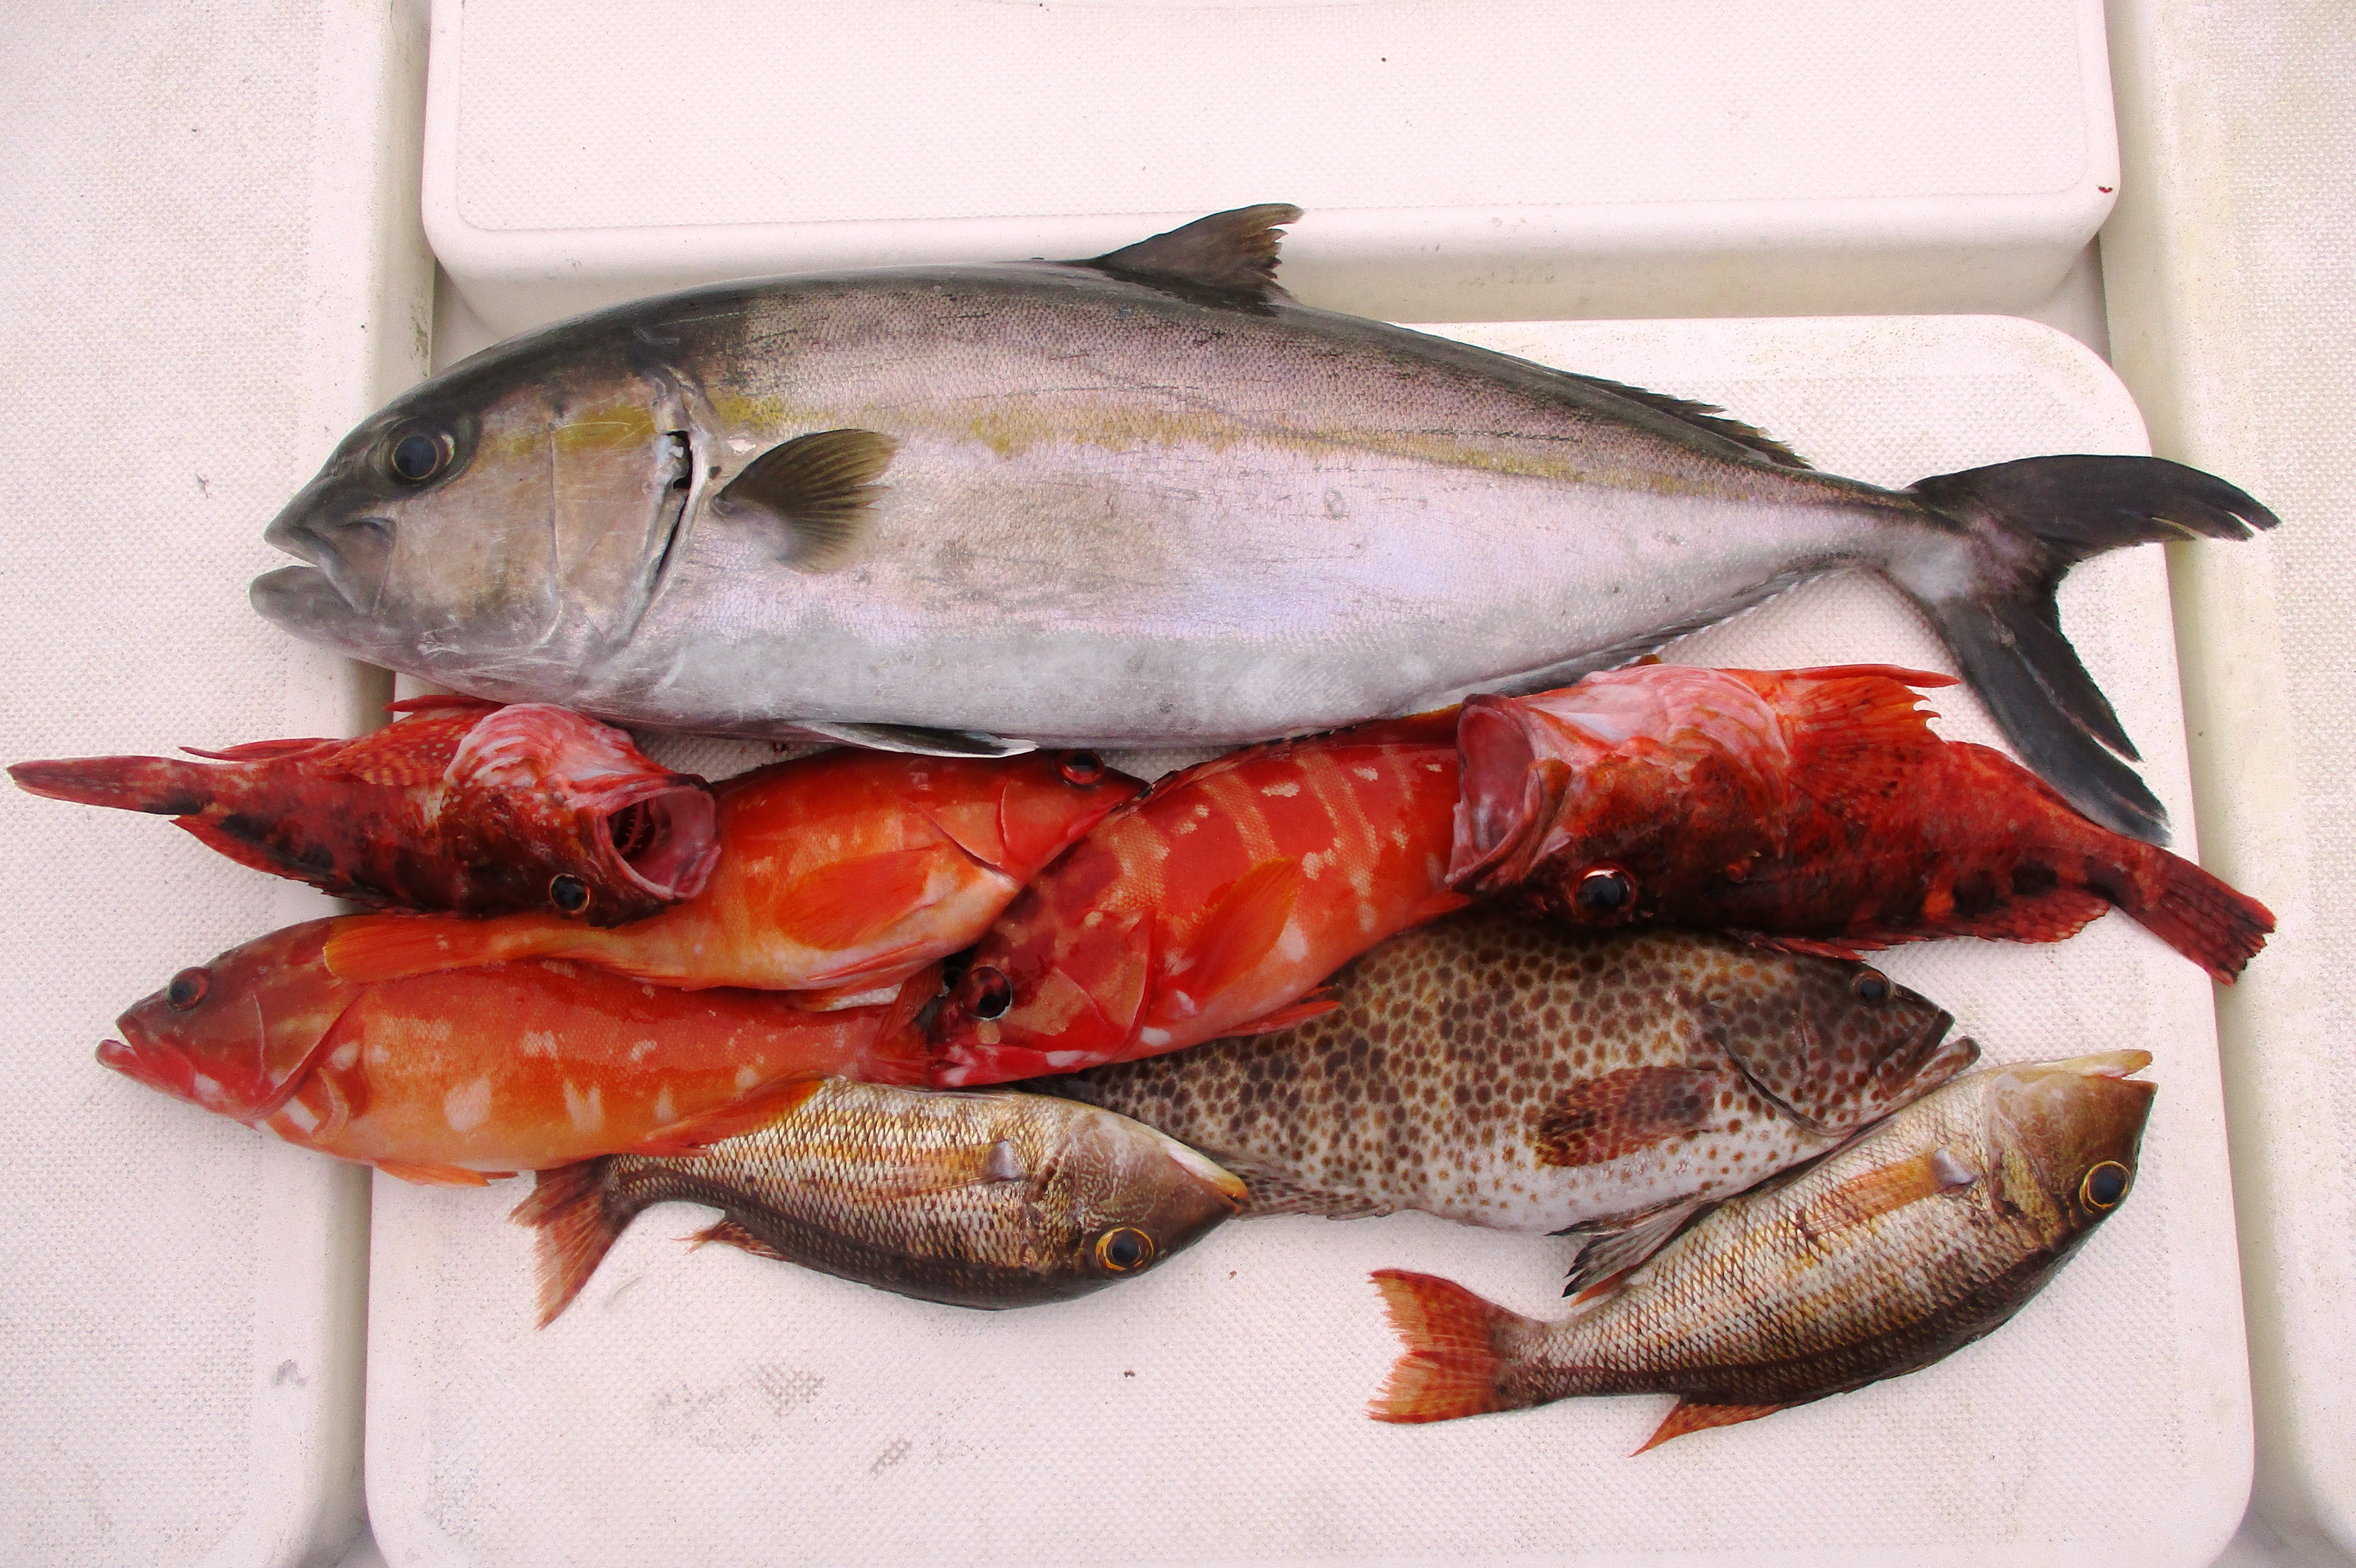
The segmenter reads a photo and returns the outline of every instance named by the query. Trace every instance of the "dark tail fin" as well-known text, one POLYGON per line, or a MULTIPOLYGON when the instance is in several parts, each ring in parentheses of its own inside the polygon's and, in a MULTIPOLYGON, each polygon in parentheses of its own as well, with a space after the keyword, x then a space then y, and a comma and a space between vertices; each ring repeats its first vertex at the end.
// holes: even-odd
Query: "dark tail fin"
POLYGON ((7 772, 19 787, 39 795, 78 803, 177 816, 200 813, 211 802, 218 769, 172 759, 130 756, 28 762, 9 766, 7 772))
POLYGON ((1392 1326, 1407 1347, 1368 1412, 1375 1419, 1393 1423, 1427 1423, 1504 1409, 1496 1389, 1501 1361, 1494 1341, 1494 1330, 1499 1324, 1520 1321, 1517 1316, 1447 1280, 1418 1273, 1384 1268, 1370 1276, 1383 1294, 1392 1326))
POLYGON ((510 1214, 514 1221, 535 1229, 534 1253, 539 1327, 545 1327, 560 1315, 584 1286, 620 1233, 605 1206, 604 1178, 609 1160, 597 1158, 537 1173, 535 1189, 510 1214))
POLYGON ((2152 851, 2153 866, 2132 880, 2115 901, 2133 918, 2184 956, 2206 968, 2214 979, 2230 985, 2262 948, 2276 922, 2270 911, 2198 866, 2163 851, 2152 851))
POLYGON ((1934 516, 1961 531, 1970 545, 1962 561, 1938 551, 1891 564, 1889 575, 1932 615, 1965 673, 2029 765, 2090 817, 2121 832, 2153 842, 2166 841, 2165 809, 2126 762, 2137 754, 2113 710, 2060 629, 2053 591, 2070 565, 2122 545, 2197 538, 2244 539, 2278 520, 2265 507, 2223 480, 2164 460, 2132 456, 2067 455, 2031 458, 1921 480, 1911 491, 1934 516))

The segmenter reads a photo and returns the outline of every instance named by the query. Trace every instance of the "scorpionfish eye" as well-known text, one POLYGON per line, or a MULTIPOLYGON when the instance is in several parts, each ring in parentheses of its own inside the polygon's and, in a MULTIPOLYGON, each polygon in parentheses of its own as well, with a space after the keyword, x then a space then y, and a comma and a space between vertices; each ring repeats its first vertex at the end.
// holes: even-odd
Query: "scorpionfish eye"
POLYGON ((559 874, 552 880, 549 889, 549 898, 561 913, 568 915, 579 914, 587 908, 591 901, 591 891, 583 880, 570 874, 559 874))
POLYGON ((1633 880, 1621 868, 1605 866, 1590 869, 1580 878, 1574 889, 1573 900, 1580 913, 1592 917, 1603 917, 1623 912, 1633 902, 1634 889, 1633 880))

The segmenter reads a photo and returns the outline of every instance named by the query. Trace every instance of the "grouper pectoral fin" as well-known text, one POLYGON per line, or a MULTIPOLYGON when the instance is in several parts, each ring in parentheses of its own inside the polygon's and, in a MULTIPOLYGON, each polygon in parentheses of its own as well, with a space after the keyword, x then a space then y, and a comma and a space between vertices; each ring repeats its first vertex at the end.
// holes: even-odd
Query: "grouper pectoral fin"
POLYGON ((765 527, 779 533, 779 554, 792 566, 816 571, 841 564, 855 549, 884 486, 877 483, 898 448, 894 439, 869 430, 841 429, 805 433, 759 454, 713 497, 710 515, 723 521, 765 527))
POLYGON ((815 737, 868 749, 933 756, 996 758, 1018 755, 1038 749, 1033 742, 976 732, 943 730, 914 725, 822 721, 794 720, 795 729, 815 737))
POLYGON ((1302 209, 1288 204, 1267 204, 1214 214, 1127 247, 1076 264, 1188 295, 1226 296, 1215 303, 1257 304, 1290 298, 1275 282, 1282 225, 1301 219, 1302 209))

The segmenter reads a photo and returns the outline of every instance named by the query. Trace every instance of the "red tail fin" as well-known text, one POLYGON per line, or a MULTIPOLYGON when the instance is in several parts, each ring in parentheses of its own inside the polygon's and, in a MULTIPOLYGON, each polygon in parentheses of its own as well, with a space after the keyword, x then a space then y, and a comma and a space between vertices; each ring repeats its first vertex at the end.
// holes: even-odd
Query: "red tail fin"
POLYGON ((597 1158, 537 1173, 535 1190, 510 1213, 514 1221, 535 1229, 534 1255, 539 1327, 545 1327, 560 1315, 584 1286, 619 1234, 604 1203, 604 1177, 609 1160, 597 1158))
POLYGON ((2271 911, 2200 868, 2163 850, 2150 849, 2153 864, 2133 879, 2120 903, 2126 912, 2177 951, 2205 968, 2221 983, 2231 984, 2260 949, 2276 924, 2271 911))
POLYGON ((174 759, 132 756, 34 761, 9 766, 7 772, 19 787, 39 795, 78 803, 171 816, 187 816, 203 811, 211 800, 219 770, 174 759))
POLYGON ((1450 1281, 1421 1274, 1385 1269, 1370 1276, 1383 1294, 1393 1328, 1408 1347, 1368 1413, 1374 1419, 1396 1423, 1425 1423, 1501 1410, 1496 1387, 1500 1361, 1494 1342, 1494 1329, 1518 1317, 1450 1281))

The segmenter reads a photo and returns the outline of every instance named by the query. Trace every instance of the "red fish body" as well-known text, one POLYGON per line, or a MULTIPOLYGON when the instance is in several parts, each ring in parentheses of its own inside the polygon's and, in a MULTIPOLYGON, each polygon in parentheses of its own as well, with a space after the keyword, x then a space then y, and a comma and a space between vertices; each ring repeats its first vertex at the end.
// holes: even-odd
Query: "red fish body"
POLYGON ((326 955, 337 976, 370 980, 534 956, 575 958, 669 986, 854 991, 892 986, 973 942, 1049 860, 1144 786, 1085 752, 1035 752, 1008 759, 948 759, 844 749, 765 767, 716 784, 721 863, 695 899, 619 930, 594 930, 549 914, 523 913, 487 920, 389 915, 352 920, 339 929, 326 955))
POLYGON ((922 1082, 926 1057, 912 1022, 917 996, 934 989, 929 976, 912 984, 906 1004, 813 1014, 766 992, 669 989, 560 961, 524 962, 364 986, 328 974, 320 950, 338 922, 327 919, 288 927, 182 973, 117 1020, 123 1040, 101 1045, 99 1061, 152 1087, 309 1147, 417 1180, 463 1183, 620 1152, 676 1153, 666 1131, 698 1121, 707 1133, 732 1108, 786 1081, 832 1075, 902 1085, 922 1082))
POLYGON ((1392 934, 1465 904, 1444 882, 1457 775, 1452 710, 1230 753, 1175 775, 1097 827, 1016 900, 974 951, 971 965, 943 1003, 933 1029, 936 1086, 982 1084, 1153 1055, 1222 1036, 1288 1027, 1333 1005, 1304 997, 1343 964, 1392 934))
POLYGON ((483 913, 551 909, 600 927, 642 918, 698 891, 719 855, 713 804, 703 781, 663 769, 638 752, 623 732, 551 704, 496 705, 467 698, 427 698, 395 705, 402 719, 358 740, 273 740, 206 753, 217 766, 145 756, 22 763, 7 770, 21 788, 50 797, 172 816, 177 825, 232 860, 368 905, 483 913))
POLYGON ((1451 885, 1479 894, 1506 893, 1551 916, 1589 927, 1657 922, 1726 929, 1784 949, 1842 957, 1903 942, 1949 936, 2059 941, 2115 905, 2223 982, 2239 974, 2274 926, 2269 912, 2187 861, 2087 821, 2028 771, 1993 749, 1937 737, 1912 688, 1951 685, 1949 677, 1871 666, 1770 673, 1654 665, 1598 675, 1563 690, 1529 698, 1478 697, 1465 703, 1459 732, 1464 782, 1450 869, 1451 885))

